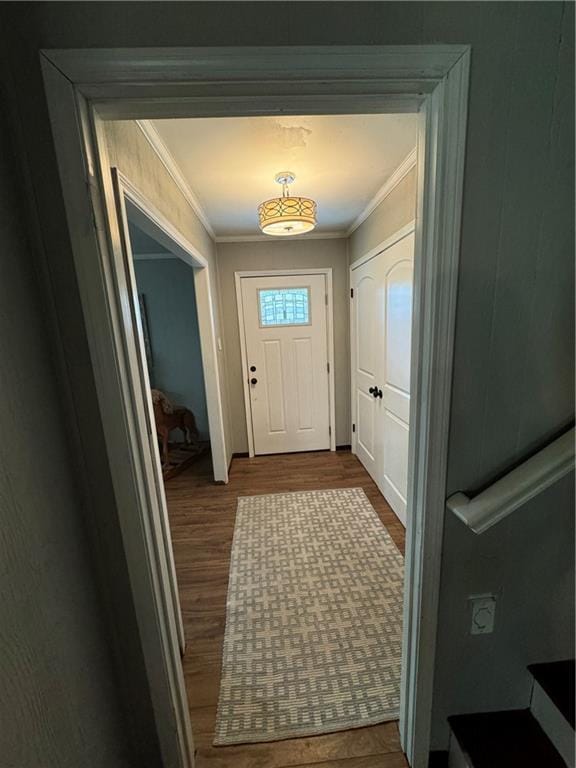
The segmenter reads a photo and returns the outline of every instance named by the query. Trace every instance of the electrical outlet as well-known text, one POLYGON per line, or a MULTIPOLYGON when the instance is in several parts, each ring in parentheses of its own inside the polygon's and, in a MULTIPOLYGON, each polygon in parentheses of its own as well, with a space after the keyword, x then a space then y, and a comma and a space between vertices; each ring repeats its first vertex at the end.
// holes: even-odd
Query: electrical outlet
POLYGON ((471 604, 471 620, 470 635, 487 634, 492 633, 494 629, 496 605, 496 596, 492 594, 472 595, 468 599, 471 604))

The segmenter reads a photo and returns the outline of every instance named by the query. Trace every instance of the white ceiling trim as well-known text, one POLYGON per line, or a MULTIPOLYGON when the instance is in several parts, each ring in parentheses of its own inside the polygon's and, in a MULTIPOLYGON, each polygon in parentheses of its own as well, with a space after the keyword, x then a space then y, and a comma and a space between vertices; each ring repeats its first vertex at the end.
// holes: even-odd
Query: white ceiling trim
POLYGON ((315 232, 283 237, 276 237, 264 234, 219 236, 214 239, 218 243, 256 242, 264 241, 275 242, 316 239, 342 239, 347 237, 346 231, 337 231, 335 232, 315 232))
POLYGON ((417 157, 417 151, 416 146, 407 156, 382 186, 363 210, 352 223, 346 232, 346 236, 350 236, 370 215, 378 206, 393 190, 416 165, 417 157))
MULTIPOLYGON (((202 206, 183 175, 176 161, 151 121, 147 120, 135 120, 138 126, 154 151, 214 241, 218 243, 247 242, 254 242, 271 240, 270 236, 264 234, 217 236, 202 206)), ((336 239, 350 236, 370 215, 416 165, 417 151, 415 147, 391 175, 345 232, 310 233, 289 238, 290 240, 301 239, 336 239)))
POLYGON ((136 120, 137 124, 162 163, 210 235, 214 240, 216 237, 214 231, 206 214, 197 198, 182 174, 174 158, 157 131, 153 125, 149 120, 136 120))

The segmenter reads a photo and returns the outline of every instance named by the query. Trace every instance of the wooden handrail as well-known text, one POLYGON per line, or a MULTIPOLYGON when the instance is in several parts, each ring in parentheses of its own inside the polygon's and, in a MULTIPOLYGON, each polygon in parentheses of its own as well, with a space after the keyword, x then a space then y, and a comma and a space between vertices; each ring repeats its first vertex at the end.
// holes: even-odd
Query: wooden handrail
POLYGON ((575 452, 575 430, 572 428, 472 499, 462 492, 454 493, 447 501, 447 507, 473 531, 478 535, 484 532, 563 477, 574 468, 575 452))

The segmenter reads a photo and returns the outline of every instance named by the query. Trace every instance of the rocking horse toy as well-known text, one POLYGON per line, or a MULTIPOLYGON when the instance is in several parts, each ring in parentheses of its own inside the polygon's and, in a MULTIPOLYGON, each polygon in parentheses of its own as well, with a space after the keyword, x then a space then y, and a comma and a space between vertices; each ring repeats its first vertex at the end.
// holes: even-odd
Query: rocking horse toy
POLYGON ((172 404, 164 392, 153 388, 151 392, 156 430, 158 437, 162 444, 162 466, 169 466, 169 448, 168 441, 170 430, 179 429, 183 432, 185 445, 197 445, 199 441, 199 435, 194 415, 188 408, 172 404))

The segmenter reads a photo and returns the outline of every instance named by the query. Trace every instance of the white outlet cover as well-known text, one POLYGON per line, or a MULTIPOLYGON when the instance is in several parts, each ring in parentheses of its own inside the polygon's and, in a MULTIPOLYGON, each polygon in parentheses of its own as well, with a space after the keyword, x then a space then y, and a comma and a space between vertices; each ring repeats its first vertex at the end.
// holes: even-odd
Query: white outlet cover
POLYGON ((494 627, 496 607, 496 595, 478 595, 469 597, 471 605, 471 618, 470 635, 488 634, 494 632, 494 627))

